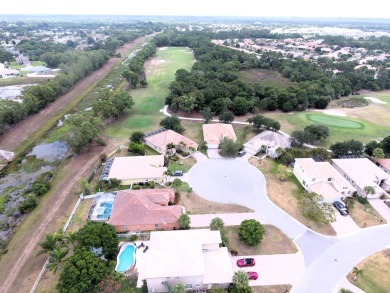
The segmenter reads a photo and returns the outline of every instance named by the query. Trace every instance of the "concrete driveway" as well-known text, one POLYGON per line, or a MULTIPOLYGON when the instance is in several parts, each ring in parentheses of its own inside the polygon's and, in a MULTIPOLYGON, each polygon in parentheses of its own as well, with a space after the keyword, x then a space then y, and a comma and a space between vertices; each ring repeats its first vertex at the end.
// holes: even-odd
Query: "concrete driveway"
POLYGON ((244 256, 238 256, 232 257, 232 267, 235 272, 241 270, 246 272, 251 271, 257 272, 259 276, 257 280, 250 280, 248 285, 253 286, 275 285, 284 284, 294 284, 301 275, 304 269, 302 254, 300 252, 293 254, 260 255, 244 256), (255 258, 256 265, 252 267, 238 267, 236 263, 239 258, 255 258))
POLYGON ((198 151, 196 152, 191 156, 196 159, 197 163, 198 162, 204 161, 208 159, 208 157, 202 153, 198 151))
POLYGON ((378 213, 386 220, 389 225, 390 223, 390 207, 389 207, 385 204, 383 200, 379 199, 369 199, 370 204, 371 204, 378 213))
POLYGON ((223 158, 219 155, 219 153, 218 149, 208 149, 207 152, 208 158, 213 159, 219 159, 223 158))
POLYGON ((335 209, 336 222, 332 223, 331 224, 337 234, 337 236, 342 236, 355 232, 359 231, 361 229, 350 216, 343 216, 335 209))
POLYGON ((251 208, 258 202, 260 197, 267 197, 265 186, 265 177, 257 168, 243 161, 232 159, 220 159, 216 160, 208 160, 196 164, 190 169, 188 177, 188 182, 195 192, 207 200, 223 203, 232 203, 243 205, 251 208))

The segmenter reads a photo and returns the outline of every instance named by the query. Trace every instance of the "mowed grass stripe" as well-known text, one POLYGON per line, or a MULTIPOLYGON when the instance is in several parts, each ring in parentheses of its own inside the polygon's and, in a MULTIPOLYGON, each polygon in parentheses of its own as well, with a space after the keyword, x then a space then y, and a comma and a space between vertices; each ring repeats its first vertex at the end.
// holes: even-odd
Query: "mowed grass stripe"
POLYGON ((163 50, 158 50, 156 56, 147 61, 147 77, 148 86, 145 88, 139 88, 131 90, 131 94, 134 100, 135 104, 132 109, 128 111, 116 122, 106 128, 105 135, 112 138, 128 138, 131 132, 136 130, 147 131, 157 128, 160 121, 164 116, 160 111, 165 105, 165 97, 169 95, 169 85, 175 78, 175 74, 178 69, 183 69, 190 70, 194 62, 194 58, 191 49, 179 47, 169 47, 163 50))

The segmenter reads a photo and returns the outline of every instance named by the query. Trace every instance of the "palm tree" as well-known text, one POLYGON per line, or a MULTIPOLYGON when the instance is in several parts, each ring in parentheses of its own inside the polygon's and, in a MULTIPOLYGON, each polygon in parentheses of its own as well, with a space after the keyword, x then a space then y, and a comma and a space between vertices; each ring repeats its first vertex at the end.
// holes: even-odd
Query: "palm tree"
POLYGON ((43 254, 47 253, 54 250, 59 247, 60 244, 62 243, 63 237, 62 233, 56 232, 52 234, 51 233, 47 233, 45 236, 45 239, 41 242, 38 244, 40 245, 42 249, 38 251, 37 256, 43 254))
POLYGON ((68 249, 56 248, 54 250, 49 252, 49 262, 47 266, 47 268, 55 274, 57 270, 62 268, 64 264, 65 260, 64 259, 66 255, 67 255, 69 251, 68 249))
POLYGON ((249 286, 249 282, 247 274, 243 271, 237 271, 236 273, 235 271, 233 278, 233 282, 235 285, 237 289, 241 289, 245 288, 249 286))
POLYGON ((352 272, 354 275, 353 281, 354 280, 356 280, 359 275, 362 276, 363 276, 363 270, 361 269, 356 268, 358 267, 354 267, 352 271, 352 272))
POLYGON ((354 292, 348 289, 342 288, 341 288, 338 293, 352 293, 354 292))
POLYGON ((75 247, 75 243, 77 240, 77 232, 75 232, 69 231, 67 236, 64 237, 68 243, 72 243, 73 248, 75 247))

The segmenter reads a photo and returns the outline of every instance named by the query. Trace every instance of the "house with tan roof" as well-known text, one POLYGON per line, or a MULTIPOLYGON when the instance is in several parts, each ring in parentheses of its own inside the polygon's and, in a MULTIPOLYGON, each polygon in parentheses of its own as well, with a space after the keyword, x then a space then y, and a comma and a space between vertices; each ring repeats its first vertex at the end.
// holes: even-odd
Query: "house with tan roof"
POLYGON ((265 130, 259 134, 254 137, 244 144, 244 148, 246 152, 255 155, 261 151, 265 151, 268 156, 272 158, 277 158, 280 154, 276 151, 280 148, 284 149, 290 147, 292 143, 292 139, 289 137, 279 133, 271 131, 265 130))
POLYGON ((385 159, 386 158, 382 159, 376 159, 375 162, 376 160, 376 165, 379 167, 388 174, 390 174, 390 159, 385 159))
POLYGON ((164 165, 164 155, 155 155, 153 156, 144 156, 122 157, 115 157, 107 177, 109 179, 115 178, 121 180, 121 185, 130 185, 135 183, 144 182, 149 182, 153 181, 157 183, 163 183, 165 179, 165 173, 167 169, 164 165))
POLYGON ((323 196, 325 202, 332 202, 343 197, 352 196, 356 190, 328 161, 317 161, 312 158, 296 158, 295 161, 293 172, 306 191, 310 192, 314 192, 323 196))
POLYGON ((218 148, 219 146, 220 141, 225 137, 232 139, 234 141, 238 140, 237 139, 235 132, 232 125, 231 124, 219 123, 214 123, 210 124, 204 124, 202 125, 204 141, 207 143, 208 148, 218 148))
POLYGON ((353 158, 349 159, 332 159, 333 165, 336 169, 338 171, 356 188, 358 195, 369 198, 379 198, 383 194, 385 194, 390 191, 390 175, 388 174, 382 169, 377 166, 367 158, 353 158), (370 186, 374 188, 375 193, 367 195, 363 188, 370 186))
POLYGON ((107 223, 115 227, 117 232, 133 232, 157 230, 169 230, 178 229, 180 226, 178 222, 178 219, 183 212, 183 207, 178 205, 169 205, 169 203, 174 201, 175 193, 173 189, 168 188, 166 189, 155 189, 133 190, 122 190, 117 193, 112 209, 111 214, 107 223))
POLYGON ((144 270, 140 273, 147 282, 149 292, 168 292, 168 286, 173 286, 178 283, 182 283, 188 290, 209 290, 214 283, 226 288, 232 281, 233 274, 234 274, 230 257, 226 247, 218 247, 222 241, 219 231, 213 231, 202 229, 188 230, 152 232, 150 237, 149 248, 145 255, 144 270))
POLYGON ((191 153, 198 149, 198 144, 184 136, 172 130, 167 130, 163 128, 146 134, 145 134, 144 138, 145 144, 162 154, 166 153, 168 144, 173 144, 178 149, 184 152, 191 153))

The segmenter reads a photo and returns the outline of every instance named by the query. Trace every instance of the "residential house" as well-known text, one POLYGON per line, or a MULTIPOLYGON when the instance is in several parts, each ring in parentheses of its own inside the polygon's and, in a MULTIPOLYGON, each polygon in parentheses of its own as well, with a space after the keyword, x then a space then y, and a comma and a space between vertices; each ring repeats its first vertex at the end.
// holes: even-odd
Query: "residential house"
POLYGON ((203 130, 203 134, 204 140, 207 144, 208 148, 212 148, 214 149, 219 147, 219 144, 221 140, 225 137, 229 138, 236 142, 237 138, 232 125, 231 124, 217 123, 213 123, 211 124, 203 124, 202 126, 203 130))
POLYGON ((365 197, 372 198, 379 198, 383 194, 390 190, 390 175, 388 174, 382 169, 377 166, 367 158, 355 158, 353 159, 333 159, 333 166, 356 188, 358 195, 365 197), (363 188, 370 186, 374 188, 374 194, 369 194, 367 195, 363 188))
POLYGON ((144 272, 141 273, 147 282, 149 292, 169 292, 168 287, 171 287, 178 283, 182 283, 188 290, 208 290, 214 284, 226 287, 232 282, 233 273, 232 263, 228 251, 226 247, 220 247, 221 239, 220 232, 201 229, 193 230, 151 232, 149 244, 149 248, 145 255, 144 272))
POLYGON ((376 165, 382 169, 382 170, 388 174, 390 174, 390 159, 376 159, 375 162, 376 160, 376 165))
POLYGON ((15 58, 15 60, 18 66, 19 65, 26 65, 30 64, 30 61, 28 57, 21 54, 20 56, 19 54, 19 56, 15 58))
POLYGON ((332 202, 346 196, 352 196, 356 190, 328 161, 318 161, 312 158, 296 158, 295 161, 293 172, 306 191, 310 192, 314 192, 323 196, 325 202, 332 202))
POLYGON ((51 69, 44 66, 29 66, 21 69, 22 71, 26 71, 32 74, 41 74, 43 75, 48 73, 52 70, 51 69))
POLYGON ((184 136, 174 131, 162 128, 152 132, 145 134, 144 138, 145 144, 162 154, 166 153, 168 144, 172 144, 176 146, 176 148, 181 150, 182 152, 191 153, 198 149, 198 144, 184 136))
POLYGON ((107 177, 108 179, 115 178, 121 180, 121 185, 129 185, 134 183, 145 182, 149 182, 153 181, 157 183, 163 183, 165 179, 165 173, 167 169, 164 165, 164 155, 156 155, 154 156, 144 156, 122 157, 115 157, 107 177))
POLYGON ((178 229, 180 226, 178 220, 184 209, 182 206, 176 205, 167 205, 175 199, 175 191, 170 188, 166 189, 154 189, 132 190, 124 190, 118 191, 113 205, 111 214, 107 223, 115 227, 117 232, 134 232, 158 230, 171 230, 178 229))
POLYGON ((8 78, 13 77, 19 75, 19 71, 18 70, 14 70, 5 68, 6 69, 0 69, 0 78, 8 78))
POLYGON ((251 154, 255 155, 261 151, 264 150, 267 155, 272 158, 276 158, 280 155, 277 150, 280 148, 284 149, 290 147, 292 142, 291 138, 280 133, 266 130, 257 135, 244 144, 245 151, 251 154))

